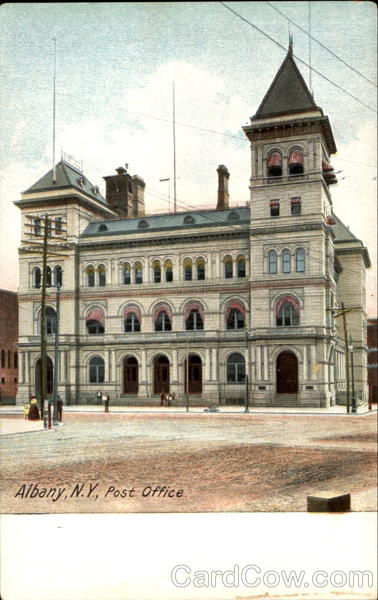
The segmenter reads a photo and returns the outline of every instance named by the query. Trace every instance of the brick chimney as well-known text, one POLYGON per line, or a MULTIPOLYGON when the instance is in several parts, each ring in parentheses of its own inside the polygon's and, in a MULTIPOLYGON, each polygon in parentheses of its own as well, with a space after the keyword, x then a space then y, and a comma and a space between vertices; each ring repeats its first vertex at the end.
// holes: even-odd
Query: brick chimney
POLYGON ((145 214, 144 205, 144 192, 145 184, 142 178, 136 175, 132 176, 127 172, 127 168, 120 167, 116 169, 116 175, 106 176, 104 178, 106 185, 106 199, 109 205, 120 218, 129 218, 142 216, 145 214))
POLYGON ((218 199, 216 209, 219 210, 223 210, 229 208, 229 201, 228 182, 230 175, 228 169, 223 165, 219 165, 217 169, 218 177, 218 199))

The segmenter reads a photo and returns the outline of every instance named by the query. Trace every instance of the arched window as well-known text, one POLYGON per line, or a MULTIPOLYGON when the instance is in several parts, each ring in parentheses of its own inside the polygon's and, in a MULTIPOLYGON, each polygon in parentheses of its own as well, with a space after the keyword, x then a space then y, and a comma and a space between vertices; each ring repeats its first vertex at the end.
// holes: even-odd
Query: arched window
POLYGON ((90 287, 94 287, 95 283, 95 272, 93 267, 91 266, 89 266, 86 271, 87 282, 87 286, 90 287))
POLYGON ((268 266, 269 274, 277 274, 277 252, 274 250, 270 250, 268 254, 268 266))
POLYGON ((172 263, 170 260, 166 260, 164 264, 165 274, 165 281, 168 282, 172 282, 173 280, 173 268, 172 263))
POLYGON ((103 310, 99 308, 93 309, 88 313, 86 320, 86 325, 87 333, 91 335, 95 335, 104 334, 105 330, 105 318, 103 310))
POLYGON ((51 287, 52 283, 52 271, 50 266, 47 266, 46 271, 46 283, 47 287, 51 287))
POLYGON ((131 282, 131 269, 129 263, 125 263, 123 266, 123 282, 125 285, 129 285, 131 282))
POLYGON ((296 271, 299 272, 304 272, 305 270, 305 253, 304 249, 300 248, 296 250, 296 271))
POLYGON ((104 360, 100 357, 96 356, 90 359, 89 364, 89 383, 104 383, 105 365, 104 360))
POLYGON ((38 267, 36 267, 33 271, 33 287, 38 289, 39 288, 41 287, 41 269, 38 267))
POLYGON ((62 286, 62 267, 58 265, 54 267, 54 277, 55 285, 58 286, 62 286))
POLYGON ((289 296, 286 296, 279 299, 276 304, 276 326, 295 326, 299 324, 299 320, 300 308, 299 303, 297 299, 289 296))
POLYGON ((199 258, 196 260, 197 276, 197 280, 205 280, 205 262, 203 258, 199 258))
POLYGON ((153 273, 154 283, 160 283, 161 281, 161 267, 160 262, 156 260, 157 261, 154 261, 152 266, 153 268, 153 273))
POLYGON ((229 357, 227 361, 227 383, 245 383, 245 359, 241 354, 237 353, 232 353, 229 357))
POLYGON ((191 281, 192 279, 192 261, 190 258, 186 258, 184 261, 184 280, 187 281, 191 281))
POLYGON ((46 310, 46 333, 50 335, 51 334, 55 334, 56 332, 57 317, 56 312, 52 307, 47 307, 46 310))
POLYGON ((246 275, 246 264, 245 257, 243 256, 241 256, 237 258, 237 277, 240 278, 244 278, 246 275))
POLYGON ((290 153, 288 159, 288 169, 289 175, 295 175, 302 174, 304 170, 303 163, 303 152, 299 149, 293 149, 290 153))
POLYGON ((142 265, 140 262, 136 262, 134 266, 135 282, 136 284, 140 284, 143 283, 143 276, 142 265))
POLYGON ((245 325, 245 319, 244 314, 238 309, 234 308, 229 311, 229 312, 226 323, 227 329, 230 330, 243 329, 245 325))
POLYGON ((194 309, 192 310, 191 310, 186 320, 185 326, 186 330, 203 330, 203 320, 202 315, 201 315, 199 310, 195 309, 194 309))
POLYGON ((231 257, 228 256, 224 258, 224 277, 227 278, 232 278, 233 276, 233 262, 231 257))
POLYGON ((105 267, 104 265, 100 265, 98 268, 98 285, 102 287, 106 285, 106 272, 105 267))
POLYGON ((159 311, 155 319, 155 331, 158 332, 171 331, 171 321, 170 317, 166 311, 164 310, 160 310, 162 311, 159 311))
POLYGON ((274 151, 269 154, 267 162, 267 172, 269 177, 278 177, 282 175, 282 158, 281 153, 277 151, 274 151))
POLYGON ((289 250, 284 250, 282 254, 282 272, 285 273, 290 273, 291 271, 291 254, 289 250))
POLYGON ((124 331, 127 332, 140 332, 141 329, 140 320, 136 312, 133 312, 129 311, 125 314, 124 327, 124 331))

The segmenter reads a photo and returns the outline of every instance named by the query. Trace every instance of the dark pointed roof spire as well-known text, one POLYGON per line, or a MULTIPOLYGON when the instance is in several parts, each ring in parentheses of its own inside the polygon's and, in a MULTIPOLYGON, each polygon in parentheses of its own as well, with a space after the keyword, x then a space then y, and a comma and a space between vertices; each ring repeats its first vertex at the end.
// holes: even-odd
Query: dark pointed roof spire
POLYGON ((254 116, 254 119, 317 110, 322 114, 321 110, 315 103, 313 96, 307 86, 293 58, 293 39, 290 33, 288 50, 287 54, 273 81, 254 116))

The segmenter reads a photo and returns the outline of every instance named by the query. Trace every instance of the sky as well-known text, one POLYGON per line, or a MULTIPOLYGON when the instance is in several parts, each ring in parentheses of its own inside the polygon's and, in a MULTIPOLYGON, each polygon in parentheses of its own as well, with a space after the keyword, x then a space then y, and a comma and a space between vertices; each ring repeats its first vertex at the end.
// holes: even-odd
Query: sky
MULTIPOLYGON (((249 200, 250 146, 241 128, 255 113, 286 54, 290 31, 297 64, 308 84, 310 53, 314 99, 329 117, 338 151, 331 159, 340 183, 331 187, 335 213, 368 248, 373 266, 377 261, 376 222, 376 8, 372 2, 224 2, 241 16, 235 15, 220 2, 20 3, 1 5, 1 39, 0 154, 1 184, 0 257, 0 288, 18 290, 18 248, 21 233, 19 209, 12 204, 24 191, 52 167, 53 77, 54 37, 57 41, 56 72, 56 155, 59 160, 62 150, 82 161, 85 176, 104 193, 103 176, 113 174, 116 168, 128 162, 130 174, 138 174, 146 181, 146 210, 150 213, 173 210, 172 88, 175 84, 177 189, 178 210, 217 206, 217 166, 224 163, 230 171, 230 203, 243 205, 249 200), (312 35, 311 52, 307 33, 310 26, 312 35)), ((368 315, 376 316, 376 271, 373 267, 367 274, 368 315)))

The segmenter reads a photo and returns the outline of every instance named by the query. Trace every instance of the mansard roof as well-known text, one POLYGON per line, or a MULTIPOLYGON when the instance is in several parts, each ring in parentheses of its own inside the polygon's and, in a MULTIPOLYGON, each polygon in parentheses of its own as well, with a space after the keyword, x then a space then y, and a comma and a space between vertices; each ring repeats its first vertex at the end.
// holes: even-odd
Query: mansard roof
POLYGON ((153 232, 167 230, 180 230, 197 228, 223 226, 248 225, 250 221, 250 210, 248 206, 243 207, 234 207, 224 210, 209 209, 205 210, 195 210, 188 212, 146 216, 135 218, 116 220, 110 220, 91 222, 80 236, 82 238, 95 237, 99 236, 104 237, 116 235, 124 235, 140 233, 145 236, 147 232, 153 232))
POLYGON ((316 104, 313 97, 306 84, 293 58, 291 46, 290 45, 288 53, 263 99, 253 119, 255 119, 315 110, 323 114, 321 110, 316 104))
POLYGON ((98 187, 93 185, 81 171, 69 163, 63 160, 62 160, 55 166, 55 183, 53 180, 53 169, 50 170, 34 184, 23 193, 25 194, 46 191, 51 191, 60 190, 68 188, 74 188, 81 191, 88 196, 106 205, 108 204, 104 197, 100 193, 98 187))

